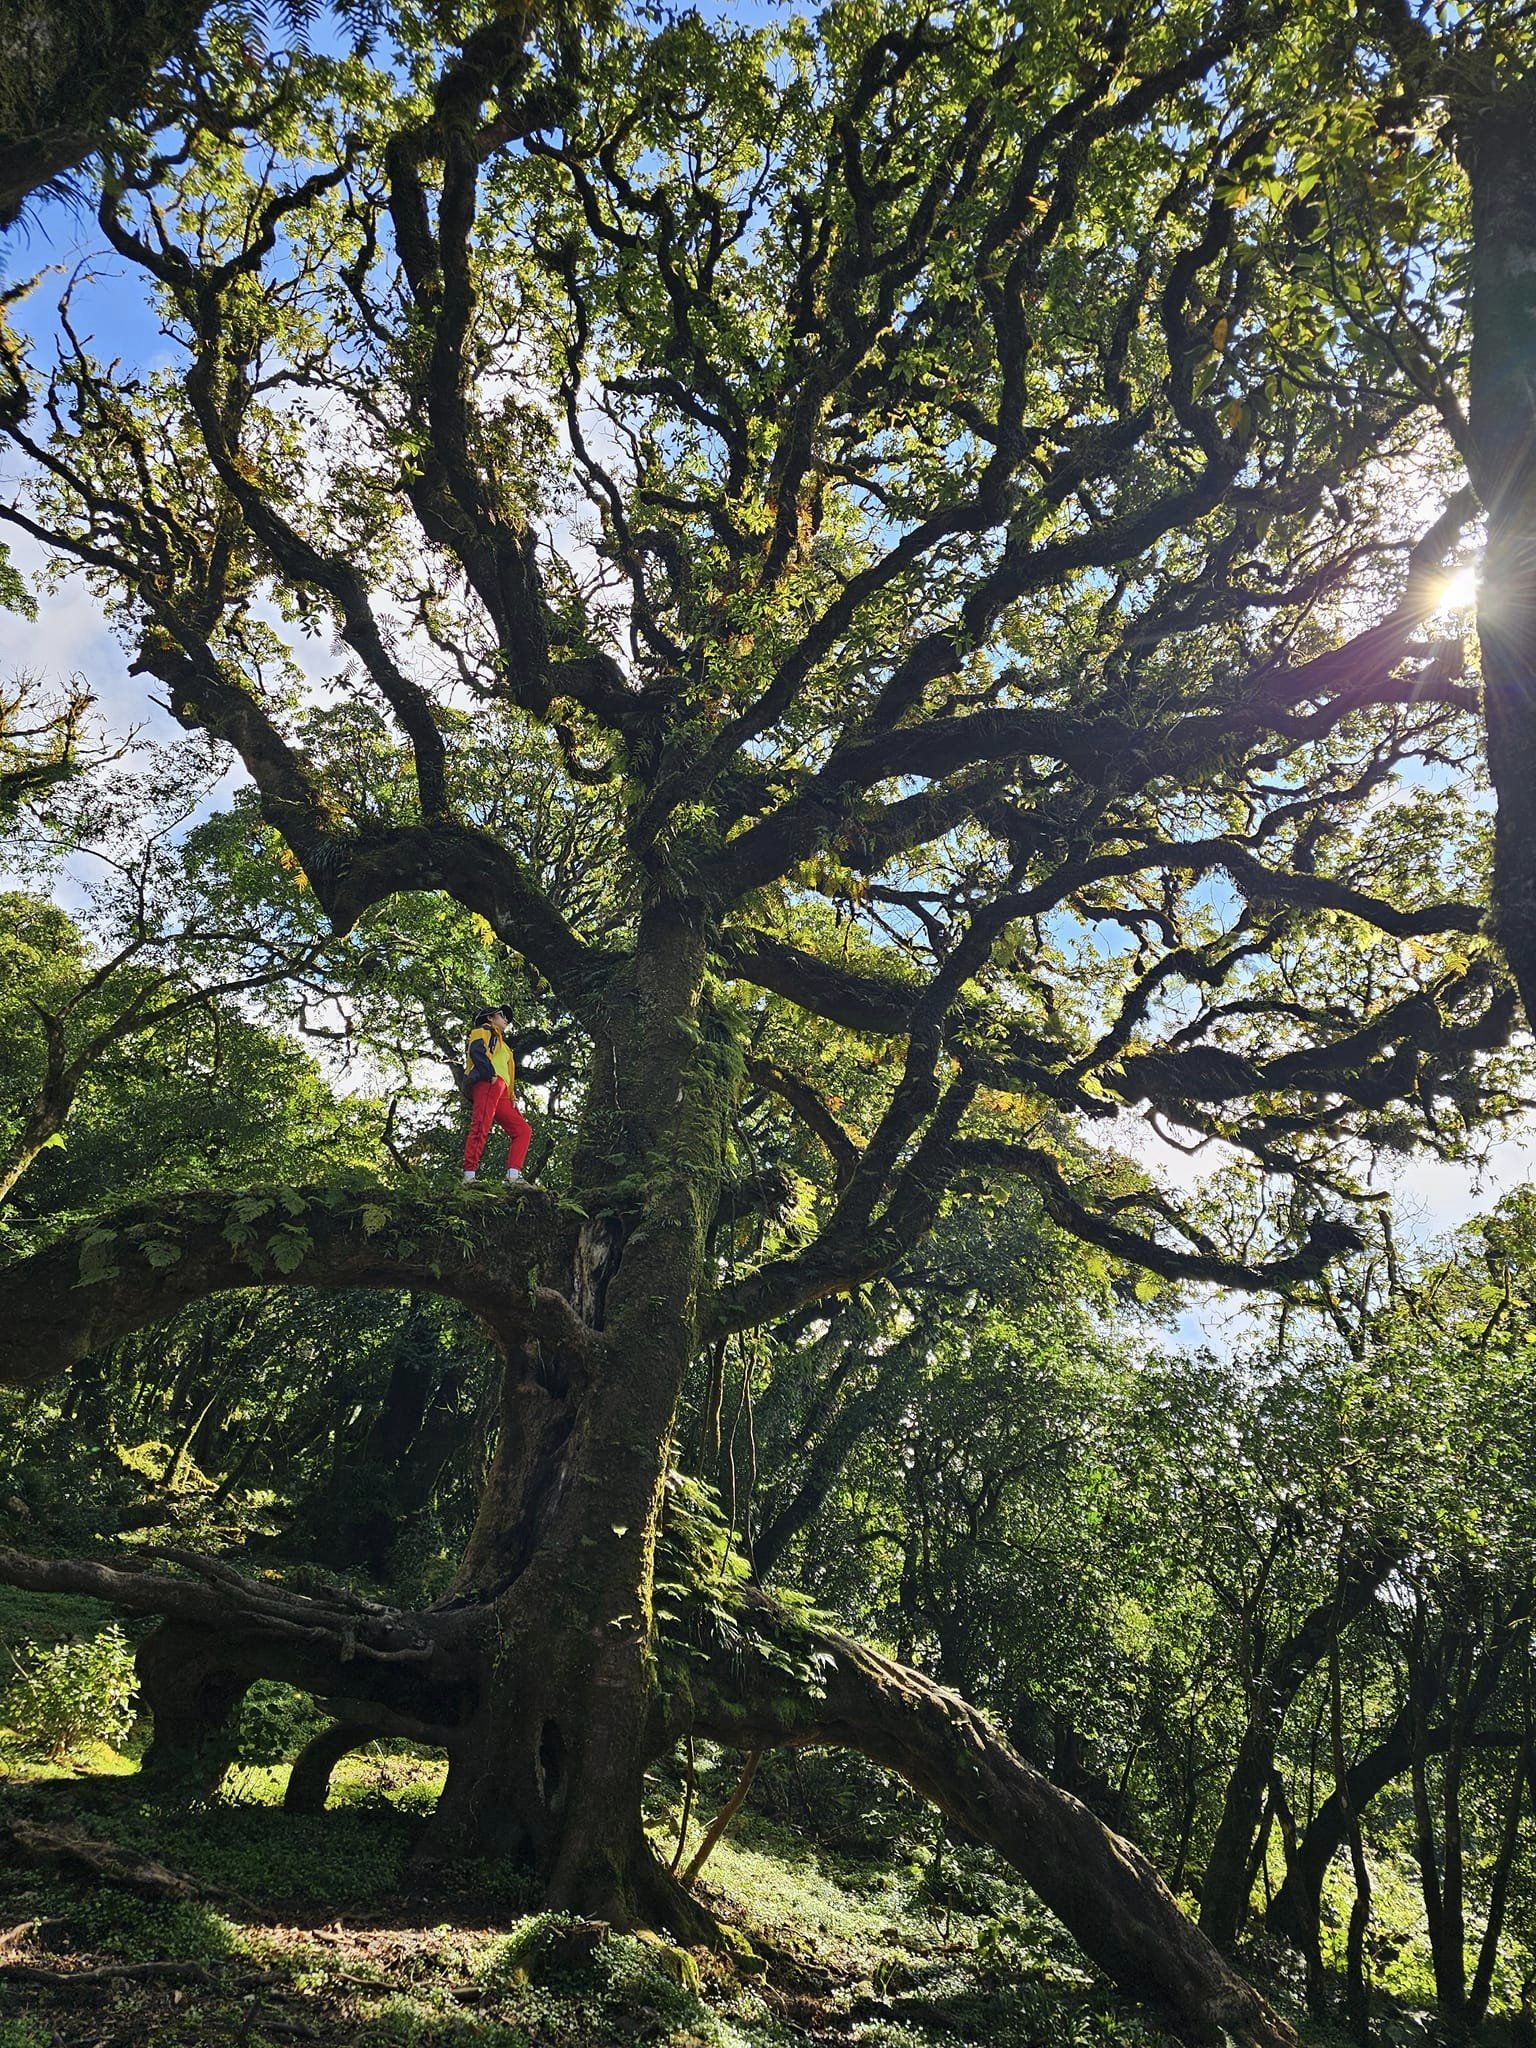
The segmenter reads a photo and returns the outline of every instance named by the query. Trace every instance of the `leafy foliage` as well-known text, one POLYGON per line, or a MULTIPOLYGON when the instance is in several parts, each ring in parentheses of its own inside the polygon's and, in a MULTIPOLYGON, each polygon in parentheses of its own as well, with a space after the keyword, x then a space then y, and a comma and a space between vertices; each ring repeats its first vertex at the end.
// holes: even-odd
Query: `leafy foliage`
POLYGON ((13 1655, 14 1672, 0 1697, 0 1715, 22 1743, 58 1763, 89 1742, 119 1745, 133 1723, 137 1681, 129 1642, 121 1629, 113 1625, 88 1638, 31 1650, 20 1660, 13 1655))

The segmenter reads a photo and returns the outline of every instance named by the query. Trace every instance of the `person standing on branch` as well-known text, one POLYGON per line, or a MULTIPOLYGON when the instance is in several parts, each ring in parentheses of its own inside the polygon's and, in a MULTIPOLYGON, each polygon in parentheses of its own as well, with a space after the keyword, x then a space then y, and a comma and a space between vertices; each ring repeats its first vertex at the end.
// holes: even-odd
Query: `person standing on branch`
POLYGON ((478 1012, 472 1020, 466 1047, 466 1073, 471 1085, 471 1118, 463 1155, 464 1183, 474 1183, 492 1125, 502 1128, 508 1135, 508 1164, 505 1177, 507 1184, 519 1185, 531 1137, 531 1127, 514 1100, 515 1062, 506 1034, 508 1017, 499 1007, 478 1012))

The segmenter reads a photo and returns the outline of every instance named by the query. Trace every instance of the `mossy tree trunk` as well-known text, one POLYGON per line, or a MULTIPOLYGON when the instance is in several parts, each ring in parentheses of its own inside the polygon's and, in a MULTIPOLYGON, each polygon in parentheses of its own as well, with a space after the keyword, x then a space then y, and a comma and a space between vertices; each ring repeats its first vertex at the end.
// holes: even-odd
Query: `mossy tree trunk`
POLYGON ((1158 2010, 1181 2039, 1200 2048, 1297 2048, 1296 2035, 1190 1920, 1140 1851, 1022 1759, 975 1708, 921 1674, 835 1632, 809 1624, 759 1595, 743 1600, 742 1638, 707 1664, 697 1663, 675 1705, 678 1723, 749 1751, 765 1746, 820 1744, 855 1749, 902 1777, 970 1837, 993 1847, 1012 1864, 1112 1980, 1158 2010))
MULTIPOLYGON (((477 1610, 484 1671, 471 1719, 451 1744, 449 1782, 420 1851, 428 1859, 491 1846, 525 1855, 546 1882, 551 1905, 632 1926, 657 1916, 659 1877, 641 1829, 641 1793, 656 1700, 652 1599, 655 1547, 666 1465, 683 1378, 697 1346, 707 1238, 718 1196, 733 1081, 730 1049, 701 1010, 706 954, 704 917, 690 906, 667 901, 644 919, 633 964, 611 995, 578 1155, 577 1180, 599 1191, 580 1230, 567 1286, 590 1340, 567 1348, 546 1338, 524 1342, 507 1370, 498 1452, 448 1604, 477 1610)), ((688 1919, 681 1893, 670 1903, 688 1919)))
POLYGON ((3 53, 0 57, 0 232, 14 224, 30 192, 72 170, 100 143, 110 122, 133 114, 156 68, 192 38, 208 10, 209 0, 15 0, 4 9, 3 53))

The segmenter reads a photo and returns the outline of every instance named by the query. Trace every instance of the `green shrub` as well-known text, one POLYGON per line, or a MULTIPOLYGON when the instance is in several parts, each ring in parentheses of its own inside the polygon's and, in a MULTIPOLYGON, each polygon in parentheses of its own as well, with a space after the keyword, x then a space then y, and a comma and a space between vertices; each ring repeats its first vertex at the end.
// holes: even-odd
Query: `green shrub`
POLYGON ((405 1815, 332 1810, 314 1817, 235 1799, 201 1810, 169 1812, 152 1802, 114 1804, 112 1837, 206 1883, 262 1901, 303 1901, 340 1911, 375 1902, 400 1885, 403 1863, 420 1824, 405 1815))
POLYGON ((284 1683, 261 1680, 251 1685, 240 1707, 233 1762, 243 1766, 268 1766, 291 1760, 327 1722, 309 1696, 284 1683))
POLYGON ((105 1887, 81 1897, 69 1911, 74 1940, 130 1962, 151 1962, 168 1958, 208 1962, 228 1957, 235 1945, 235 1929, 211 1907, 196 1901, 152 1899, 105 1887))
POLYGON ((29 2017, 0 2018, 0 2048, 51 2048, 56 2036, 41 2022, 29 2017))
POLYGON ((12 1655, 16 1673, 0 1698, 0 1716, 29 1750, 44 1752, 52 1762, 62 1762, 70 1752, 89 1740, 118 1745, 132 1726, 137 1681, 131 1648, 122 1630, 114 1625, 94 1636, 12 1655))

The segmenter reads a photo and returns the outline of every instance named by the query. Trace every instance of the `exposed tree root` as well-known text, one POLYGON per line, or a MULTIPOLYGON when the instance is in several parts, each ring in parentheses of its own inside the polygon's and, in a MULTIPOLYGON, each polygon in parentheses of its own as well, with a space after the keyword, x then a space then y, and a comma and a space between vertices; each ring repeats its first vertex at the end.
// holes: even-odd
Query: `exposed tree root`
POLYGON ((29 1986, 53 1989, 68 1993, 114 1982, 162 1981, 218 1989, 223 1988, 219 1977, 205 1965, 190 1961, 158 1960, 148 1962, 62 1970, 24 1964, 0 1965, 0 1979, 29 1986))
POLYGON ((189 1900, 229 1896, 155 1860, 86 1834, 77 1829, 44 1825, 19 1818, 0 1821, 0 1836, 12 1858, 26 1866, 86 1876, 93 1881, 121 1886, 150 1897, 189 1900))
POLYGON ((293 1762, 284 1796, 285 1811, 316 1815, 324 1810, 334 1769, 343 1758, 374 1739, 375 1729, 368 1724, 337 1721, 324 1728, 308 1742, 293 1762))

